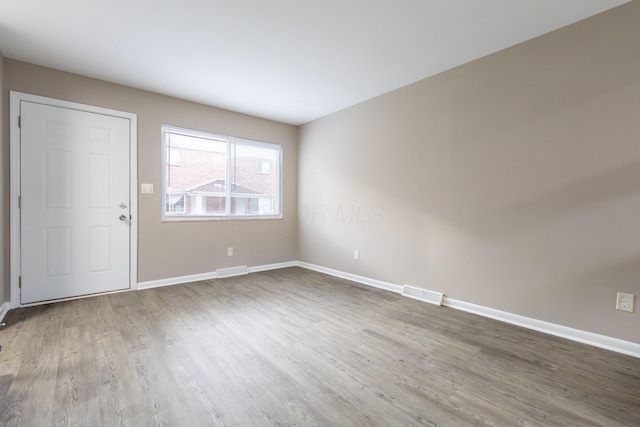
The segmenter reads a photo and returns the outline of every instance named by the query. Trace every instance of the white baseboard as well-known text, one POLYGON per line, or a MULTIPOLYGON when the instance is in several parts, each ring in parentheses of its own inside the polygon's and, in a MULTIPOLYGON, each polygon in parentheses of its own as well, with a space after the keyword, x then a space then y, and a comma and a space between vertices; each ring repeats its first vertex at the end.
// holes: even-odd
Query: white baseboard
MULTIPOLYGON (((163 279, 151 281, 141 282, 137 283, 137 290, 149 289, 154 288, 175 285, 199 281, 215 279, 219 277, 216 271, 215 271, 206 273, 163 279)), ((290 261, 292 262, 277 263, 251 267, 248 267, 249 274, 252 273, 290 267, 297 266, 297 261, 290 261)))
POLYGON ((348 273, 324 267, 304 262, 299 261, 297 265, 304 268, 337 277, 353 281, 359 283, 386 290, 397 293, 402 293, 403 286, 390 283, 348 273))
POLYGON ((560 325, 494 309, 450 298, 445 297, 444 302, 445 306, 505 322, 511 324, 571 340, 628 355, 640 358, 640 344, 635 343, 560 325))
POLYGON ((0 324, 10 309, 10 302, 6 301, 0 305, 0 324))
MULTIPOLYGON (((448 307, 490 318, 574 341, 640 358, 640 344, 580 330, 515 314, 494 309, 446 297, 443 304, 448 307)), ((402 286, 390 283, 351 274, 299 261, 297 265, 304 268, 353 281, 359 283, 398 293, 402 293, 402 286)))
POLYGON ((277 263, 258 266, 253 267, 249 267, 249 273, 254 273, 259 272, 279 269, 293 267, 298 266, 297 261, 291 261, 289 262, 277 263))
POLYGON ((151 281, 141 282, 137 283, 137 290, 149 289, 154 288, 168 286, 193 282, 213 279, 217 278, 217 272, 210 272, 208 273, 196 274, 192 275, 170 278, 151 281))

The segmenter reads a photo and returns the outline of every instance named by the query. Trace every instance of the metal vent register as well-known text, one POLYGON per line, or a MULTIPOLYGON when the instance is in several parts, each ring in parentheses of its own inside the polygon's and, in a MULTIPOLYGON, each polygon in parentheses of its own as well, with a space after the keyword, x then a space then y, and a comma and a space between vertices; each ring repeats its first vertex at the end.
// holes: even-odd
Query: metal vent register
POLYGON ((426 302, 440 306, 443 300, 444 294, 415 287, 406 285, 403 288, 401 295, 411 298, 426 302))
POLYGON ((239 266, 237 267, 218 269, 216 271, 218 279, 219 278, 224 278, 242 275, 245 275, 249 273, 248 268, 247 266, 239 266))

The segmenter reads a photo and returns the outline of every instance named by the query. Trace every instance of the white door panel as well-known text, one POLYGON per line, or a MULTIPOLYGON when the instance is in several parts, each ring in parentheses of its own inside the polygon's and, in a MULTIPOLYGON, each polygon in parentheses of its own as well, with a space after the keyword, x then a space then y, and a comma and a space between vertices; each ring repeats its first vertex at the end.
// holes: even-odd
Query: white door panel
POLYGON ((23 101, 20 103, 21 127, 20 155, 21 169, 21 241, 22 279, 21 300, 23 304, 125 289, 129 289, 130 229, 130 179, 129 175, 130 123, 128 119, 23 101))

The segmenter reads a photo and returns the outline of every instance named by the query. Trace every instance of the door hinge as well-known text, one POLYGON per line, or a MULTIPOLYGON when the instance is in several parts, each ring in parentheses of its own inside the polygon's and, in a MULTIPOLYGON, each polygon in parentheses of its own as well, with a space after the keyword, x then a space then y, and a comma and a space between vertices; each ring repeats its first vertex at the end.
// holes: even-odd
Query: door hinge
POLYGON ((19 288, 21 289, 22 287, 22 278, 20 275, 18 279, 19 288))
POLYGON ((18 127, 21 128, 21 116, 18 116, 18 127))
POLYGON ((18 207, 20 210, 22 206, 21 205, 21 196, 19 196, 18 199, 18 207))

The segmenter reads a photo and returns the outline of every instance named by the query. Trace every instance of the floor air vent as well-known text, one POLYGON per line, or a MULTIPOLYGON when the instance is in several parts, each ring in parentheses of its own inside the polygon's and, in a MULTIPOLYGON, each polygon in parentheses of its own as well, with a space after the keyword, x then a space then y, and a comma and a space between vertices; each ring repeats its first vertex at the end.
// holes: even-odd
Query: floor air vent
POLYGON ((416 299, 422 301, 437 305, 442 305, 443 297, 443 293, 439 293, 411 286, 405 285, 401 294, 404 296, 416 299))
POLYGON ((225 268, 221 269, 217 269, 216 273, 218 278, 223 278, 242 275, 245 275, 249 273, 248 268, 247 266, 237 266, 239 267, 225 268))

